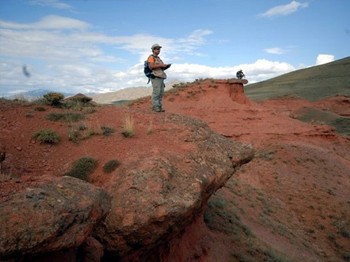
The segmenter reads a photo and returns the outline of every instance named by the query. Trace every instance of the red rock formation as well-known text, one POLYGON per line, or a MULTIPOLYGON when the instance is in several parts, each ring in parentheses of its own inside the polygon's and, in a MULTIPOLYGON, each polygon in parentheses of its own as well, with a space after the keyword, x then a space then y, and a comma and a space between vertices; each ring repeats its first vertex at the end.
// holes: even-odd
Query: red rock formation
POLYGON ((104 223, 97 227, 96 237, 99 239, 111 256, 119 256, 123 257, 134 256, 144 257, 158 245, 178 234, 200 214, 208 199, 216 190, 223 186, 228 179, 233 175, 235 168, 251 160, 253 156, 252 147, 230 141, 210 131, 204 123, 182 116, 172 115, 167 118, 176 126, 182 129, 181 135, 176 137, 187 147, 180 154, 173 152, 170 147, 168 151, 160 152, 149 152, 149 156, 126 164, 115 173, 107 189, 112 197, 112 207, 104 223))
MULTIPOLYGON (((76 248, 86 241, 87 237, 91 235, 94 227, 106 214, 109 210, 110 206, 110 200, 108 196, 104 191, 78 179, 70 177, 55 178, 53 177, 43 177, 36 183, 28 183, 23 182, 22 188, 16 192, 12 192, 7 196, 6 201, 0 202, 0 258, 10 258, 29 257, 46 253, 58 252, 62 250, 76 248)), ((7 181, 9 186, 11 182, 11 177, 7 181)), ((18 183, 15 180, 11 183, 18 183)))

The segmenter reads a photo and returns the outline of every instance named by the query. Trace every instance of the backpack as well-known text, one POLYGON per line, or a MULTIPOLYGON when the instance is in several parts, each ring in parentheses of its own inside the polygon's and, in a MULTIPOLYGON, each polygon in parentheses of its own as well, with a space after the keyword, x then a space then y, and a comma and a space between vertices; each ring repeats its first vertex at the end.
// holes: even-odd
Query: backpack
POLYGON ((149 66, 148 59, 145 61, 144 62, 144 73, 145 75, 148 79, 147 85, 149 83, 151 78, 155 78, 154 77, 152 73, 152 71, 149 66))

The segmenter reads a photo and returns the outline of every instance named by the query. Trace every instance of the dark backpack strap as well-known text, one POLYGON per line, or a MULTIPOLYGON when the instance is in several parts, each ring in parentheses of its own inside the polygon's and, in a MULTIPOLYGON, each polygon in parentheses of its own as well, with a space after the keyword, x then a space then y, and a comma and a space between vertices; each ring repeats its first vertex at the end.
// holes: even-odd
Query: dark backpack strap
MULTIPOLYGON (((152 57, 154 58, 154 63, 155 61, 155 56, 153 54, 149 55, 149 56, 147 59, 147 64, 148 62, 149 57, 153 56, 152 57)), ((151 79, 149 76, 147 84, 149 84, 151 79)))

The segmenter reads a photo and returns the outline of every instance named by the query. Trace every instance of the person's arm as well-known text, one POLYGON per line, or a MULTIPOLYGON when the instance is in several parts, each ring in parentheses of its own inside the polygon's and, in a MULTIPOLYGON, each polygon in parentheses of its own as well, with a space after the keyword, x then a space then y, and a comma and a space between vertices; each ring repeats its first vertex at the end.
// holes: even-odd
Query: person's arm
POLYGON ((171 64, 166 64, 165 68, 162 70, 168 70, 166 69, 170 68, 171 64))
POLYGON ((149 66, 151 70, 161 69, 165 69, 164 70, 170 67, 169 65, 165 64, 162 62, 158 64, 155 63, 155 60, 153 56, 151 56, 148 61, 149 62, 149 66))
POLYGON ((149 67, 150 67, 151 70, 160 69, 164 69, 169 65, 165 64, 160 64, 150 63, 149 67))

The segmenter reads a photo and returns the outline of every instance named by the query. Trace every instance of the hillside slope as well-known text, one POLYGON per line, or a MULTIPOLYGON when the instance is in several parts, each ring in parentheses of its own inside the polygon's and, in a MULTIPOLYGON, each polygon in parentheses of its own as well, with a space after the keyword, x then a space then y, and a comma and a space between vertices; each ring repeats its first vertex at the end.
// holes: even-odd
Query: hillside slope
MULTIPOLYGON (((255 151, 255 157, 242 167, 236 167, 234 175, 209 200, 203 214, 198 211, 196 222, 169 241, 164 241, 156 254, 160 255, 157 259, 148 261, 320 261, 348 261, 350 257, 350 140, 348 132, 340 133, 333 127, 327 124, 335 119, 349 119, 350 97, 336 96, 314 102, 294 97, 286 97, 258 102, 248 99, 244 93, 243 85, 236 85, 235 81, 209 79, 180 86, 166 93, 164 100, 165 113, 154 113, 150 108, 150 97, 143 98, 123 107, 103 106, 81 111, 85 117, 77 122, 53 122, 46 117, 53 113, 66 113, 66 110, 35 105, 4 104, 0 111, 0 142, 4 142, 8 150, 3 169, 1 196, 4 201, 18 189, 26 190, 27 185, 20 180, 33 184, 44 176, 60 176, 69 169, 74 161, 83 156, 93 157, 99 164, 88 180, 98 186, 105 186, 114 193, 111 182, 124 182, 125 188, 130 189, 130 195, 122 194, 118 201, 127 207, 136 202, 142 203, 144 199, 139 193, 148 188, 158 198, 158 192, 163 189, 157 181, 168 181, 167 171, 173 172, 171 177, 176 178, 189 172, 184 183, 194 178, 193 174, 202 175, 209 172, 214 178, 218 173, 217 155, 219 151, 225 158, 236 159, 225 151, 226 145, 233 143, 251 144, 255 151), (39 144, 31 135, 40 128, 51 128, 60 134, 62 140, 56 145, 39 144), (194 118, 206 123, 222 143, 210 139, 200 126, 182 124, 187 122, 197 122, 194 118), (126 139, 120 132, 125 123, 126 116, 133 118, 135 135, 126 139), (122 165, 109 175, 104 172, 103 165, 116 158, 122 165), (203 146, 193 155, 193 139, 188 137, 188 133, 199 135, 203 146), (169 162, 169 155, 173 155, 178 166, 162 165, 169 162), (135 172, 135 167, 141 164, 140 172, 135 172), (312 120, 316 110, 318 117, 317 121, 312 120), (192 162, 202 168, 191 168, 192 162), (104 135, 105 130, 116 131, 104 135), (156 156, 163 160, 151 161, 156 156), (218 149, 212 155, 211 147, 218 149), (174 124, 175 117, 181 124, 174 124), (150 184, 143 183, 147 177, 150 184), (139 183, 135 188, 132 183, 139 183)), ((126 215, 123 209, 117 209, 128 231, 128 239, 136 249, 148 244, 140 242, 140 233, 129 227, 140 213, 126 215)), ((174 197, 166 197, 165 201, 186 200, 186 194, 178 194, 174 197)), ((164 217, 165 208, 156 212, 144 212, 148 215, 164 217)), ((158 221, 145 219, 153 225, 159 225, 158 221)), ((143 257, 137 256, 134 261, 146 261, 143 257)), ((159 207, 159 203, 153 203, 151 198, 151 207, 159 207)), ((195 180, 206 185, 208 180, 195 180)), ((154 232, 145 228, 141 233, 154 232)), ((180 187, 176 184, 164 190, 180 187)), ((111 233, 118 238, 118 232, 111 233)))
MULTIPOLYGON (((257 101, 261 101, 269 98, 285 96, 293 96, 300 97, 313 101, 330 96, 338 95, 350 95, 350 56, 330 63, 294 71, 274 78, 245 86, 245 94, 251 99, 257 101)), ((113 92, 91 95, 94 101, 100 104, 111 104, 119 101, 132 100, 151 95, 152 89, 150 84, 146 87, 127 88, 113 92)), ((171 90, 172 87, 180 82, 166 82, 166 90, 171 90)))
MULTIPOLYGON (((308 108, 334 116, 348 118, 350 98, 339 96, 315 102, 311 102, 303 99, 287 97, 258 103, 244 98, 243 93, 233 94, 228 81, 204 80, 168 92, 164 100, 166 112, 189 116, 203 120, 216 132, 233 140, 251 144, 257 151, 253 160, 237 172, 209 201, 203 225, 195 230, 198 241, 204 241, 201 247, 209 253, 203 261, 213 261, 224 254, 232 261, 341 261, 349 259, 350 233, 350 210, 349 206, 350 192, 350 134, 338 135, 333 127, 326 125, 320 113, 318 121, 299 121, 297 116, 303 109, 308 108), (209 237, 211 244, 203 240, 209 237), (197 232, 202 229, 202 236, 197 232)), ((132 104, 133 109, 149 110, 150 99, 142 99, 132 104)), ((180 241, 188 244, 191 234, 180 241)))
POLYGON ((270 98, 285 96, 289 96, 300 97, 311 101, 315 101, 329 96, 340 95, 350 95, 350 56, 330 63, 294 71, 268 80, 248 85, 245 88, 245 94, 251 99, 258 101, 264 100, 270 98))

